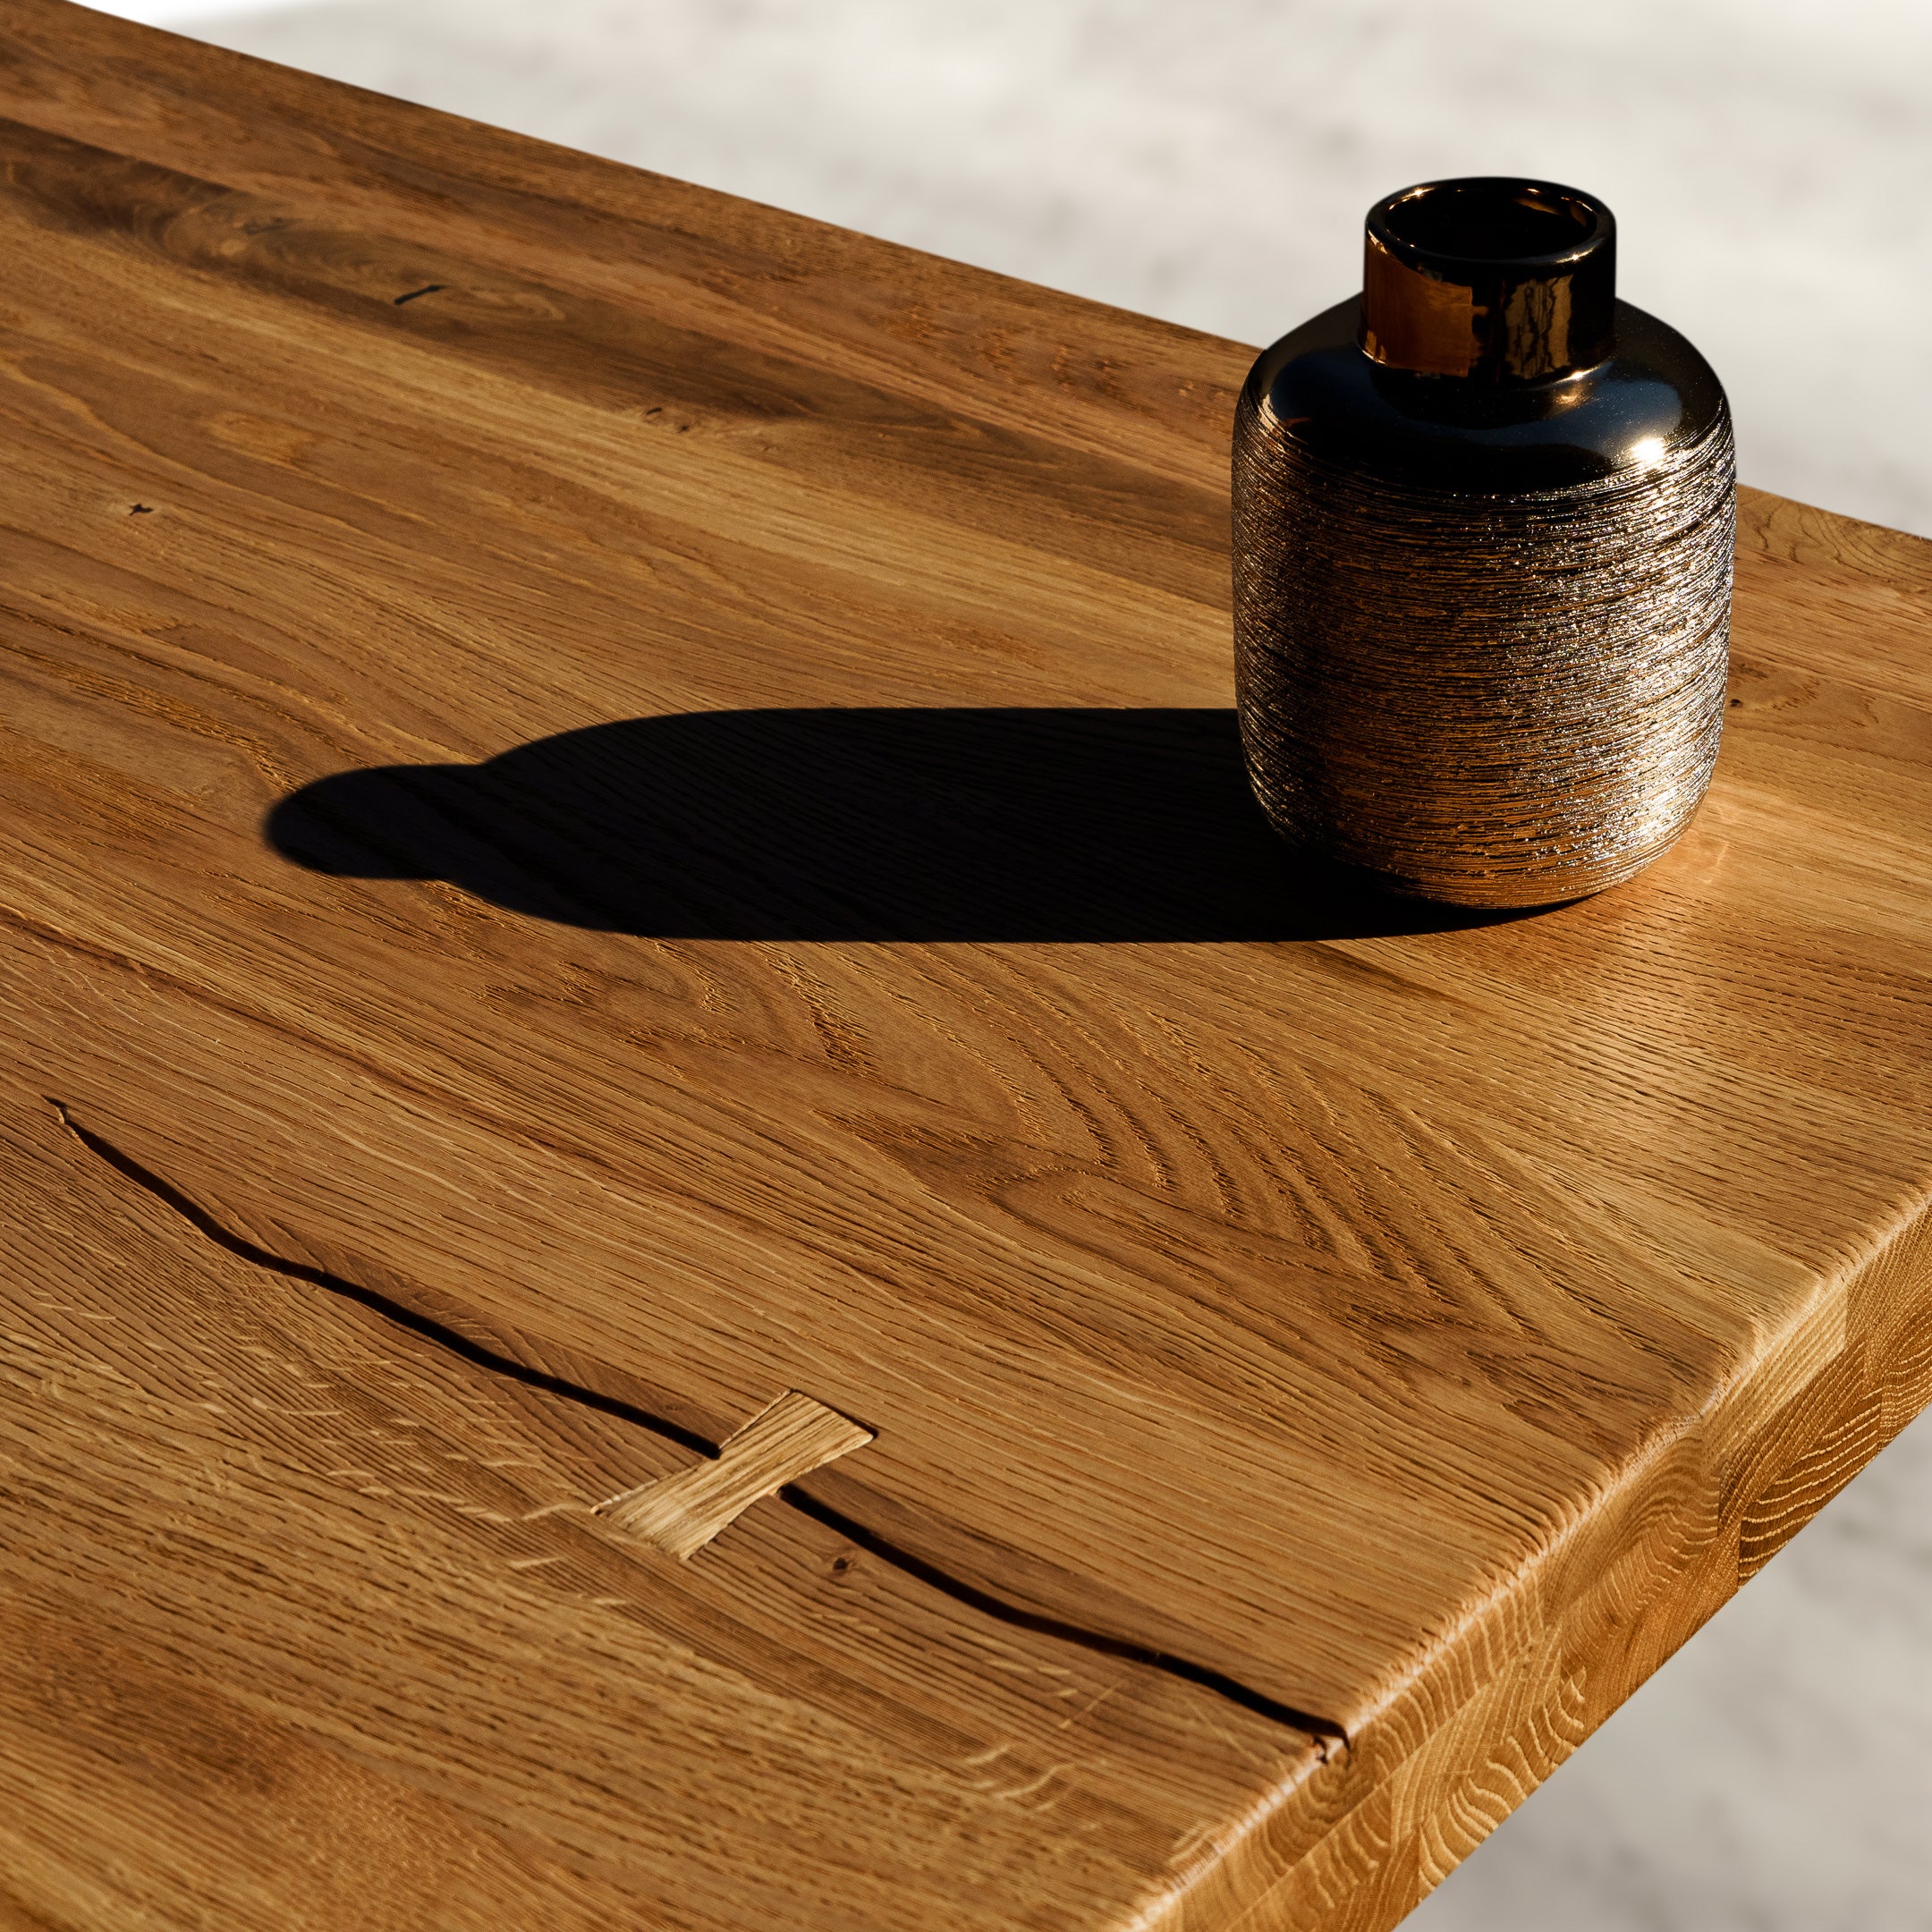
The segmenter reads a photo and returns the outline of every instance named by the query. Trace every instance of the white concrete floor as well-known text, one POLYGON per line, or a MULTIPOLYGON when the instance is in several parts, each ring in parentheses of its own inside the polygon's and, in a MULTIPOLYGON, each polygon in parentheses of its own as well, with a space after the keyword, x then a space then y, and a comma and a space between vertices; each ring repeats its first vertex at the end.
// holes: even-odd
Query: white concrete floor
MULTIPOLYGON (((278 60, 1258 343, 1358 285, 1360 214, 1383 191, 1434 174, 1511 171, 1566 181, 1605 196, 1619 214, 1622 292, 1690 334, 1731 388, 1747 481, 1932 536, 1932 8, 1920 0, 1612 0, 1557 9, 1520 0, 331 0, 298 5, 123 0, 116 10, 278 60)), ((1410 1923, 1430 1932, 1559 1926, 1591 1932, 1932 1932, 1932 1416, 1887 1452, 1443 1886, 1410 1923)))

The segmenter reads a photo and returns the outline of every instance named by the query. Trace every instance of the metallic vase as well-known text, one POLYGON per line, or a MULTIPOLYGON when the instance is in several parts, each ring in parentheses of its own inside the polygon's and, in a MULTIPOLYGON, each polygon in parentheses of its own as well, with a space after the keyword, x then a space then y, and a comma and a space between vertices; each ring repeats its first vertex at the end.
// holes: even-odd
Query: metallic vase
POLYGON ((1615 222, 1602 203, 1566 187, 1477 177, 1424 184, 1386 198, 1368 215, 1363 291, 1277 342, 1255 362, 1237 407, 1233 466, 1236 669, 1242 738, 1254 792, 1279 833, 1324 858, 1365 870, 1393 891, 1456 904, 1507 908, 1563 902, 1626 880, 1674 842, 1705 794, 1723 725, 1734 515, 1734 461, 1728 406, 1716 375, 1682 335, 1614 296, 1615 222))

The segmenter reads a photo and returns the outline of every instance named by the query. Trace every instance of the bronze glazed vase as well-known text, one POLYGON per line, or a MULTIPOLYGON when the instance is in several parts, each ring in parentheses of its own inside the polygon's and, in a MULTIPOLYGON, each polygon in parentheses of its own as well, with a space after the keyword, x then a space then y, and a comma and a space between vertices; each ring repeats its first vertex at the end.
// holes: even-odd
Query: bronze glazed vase
POLYGON ((1532 906, 1567 900, 1623 882, 1669 848, 1702 801, 1717 752, 1724 713, 1734 511, 1734 455, 1728 407, 1717 377, 1683 335, 1615 296, 1615 222, 1602 203, 1567 187, 1487 177, 1426 183, 1386 198, 1367 217, 1363 290, 1273 344, 1255 362, 1237 406, 1233 465, 1236 672, 1242 742, 1254 790, 1274 826, 1291 842, 1401 893, 1473 907, 1532 906))

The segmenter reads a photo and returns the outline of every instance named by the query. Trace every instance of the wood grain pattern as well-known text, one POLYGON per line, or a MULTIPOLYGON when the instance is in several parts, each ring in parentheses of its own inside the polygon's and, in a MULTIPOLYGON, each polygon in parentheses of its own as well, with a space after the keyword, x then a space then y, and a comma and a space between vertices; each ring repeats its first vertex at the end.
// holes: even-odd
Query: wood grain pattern
POLYGON ((0 1674, 0 1897, 9 1923, 369 1927, 787 1923, 1053 1925, 1067 1897, 1132 1897, 1311 1750, 1278 1724, 1211 1699, 1165 1674, 976 1616, 792 1510, 756 1509, 688 1565, 600 1529, 595 1502, 642 1466, 669 1478, 689 1453, 611 1414, 487 1372, 339 1294, 241 1261, 85 1148, 38 1095, 0 1080, 8 1323, 0 1351, 0 1615, 10 1667, 0 1674))
MULTIPOLYGON (((168 1348, 60 1355, 7 1415, 21 1625, 42 1641, 107 1596, 160 1606, 5 1721, 183 1877, 196 1803, 134 1711, 262 1709, 292 1771, 357 1817, 394 1778, 457 1814, 444 1856, 523 1911, 696 1925, 1386 1926, 1405 1911, 1932 1394, 1926 902, 1932 782, 1927 546, 1746 493, 1729 729, 1712 799, 1679 850, 1627 888, 1539 918, 1466 925, 1351 898, 1293 867, 1246 803, 1228 703, 1226 434, 1248 351, 37 0, 4 4, 0 470, 0 1005, 13 1041, 12 1198, 78 1203, 6 1273, 25 1335, 55 1246, 72 1305, 126 1290, 118 1335, 167 1311, 168 1348), (258 1387, 212 1415, 175 1350, 240 1375, 264 1282, 361 1337, 327 1399, 419 1361, 453 1411, 557 1412, 514 1556, 432 1483, 258 1387), (789 1389, 877 1432, 675 1563, 589 1519, 591 1504, 710 1450, 789 1389), (171 1544, 183 1495, 228 1484, 223 1539, 171 1544), (123 1688, 55 1745, 49 1716, 72 1678, 123 1688), (416 1694, 416 1658, 462 1655, 469 1702, 416 1694), (862 1612, 815 1582, 842 1560, 877 1583, 862 1612), (555 1726, 533 1757, 485 1692, 555 1726), (262 1582, 258 1547, 327 1602, 262 1582), (640 1636, 606 1630, 601 1596, 632 1605, 640 1636)), ((326 1919, 326 1833, 276 1858, 274 1792, 224 1818, 251 1912, 326 1919)), ((21 1811, 22 1909, 72 1916, 137 1882, 108 1843, 64 1856, 21 1811)), ((437 1811, 402 1812, 392 1923, 411 1919, 437 1811)))

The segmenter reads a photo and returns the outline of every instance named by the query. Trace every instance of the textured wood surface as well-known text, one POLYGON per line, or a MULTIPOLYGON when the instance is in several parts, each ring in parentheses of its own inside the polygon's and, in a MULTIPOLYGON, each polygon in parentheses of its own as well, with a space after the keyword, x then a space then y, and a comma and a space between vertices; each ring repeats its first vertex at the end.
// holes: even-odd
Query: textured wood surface
POLYGON ((2 1887, 30 1922, 1384 1927, 1397 1919, 1932 1394, 1928 547, 1758 496, 1743 505, 1730 726, 1712 800, 1679 850, 1626 889, 1546 916, 1473 925, 1351 898, 1294 869, 1245 800, 1229 704, 1226 436, 1247 351, 37 0, 1 4, 0 1005, 8 1030, 4 1613, 32 1666, 5 1686, 2 1887), (682 1563, 593 1507, 694 1466, 789 1391, 870 1438, 750 1505, 682 1563))

